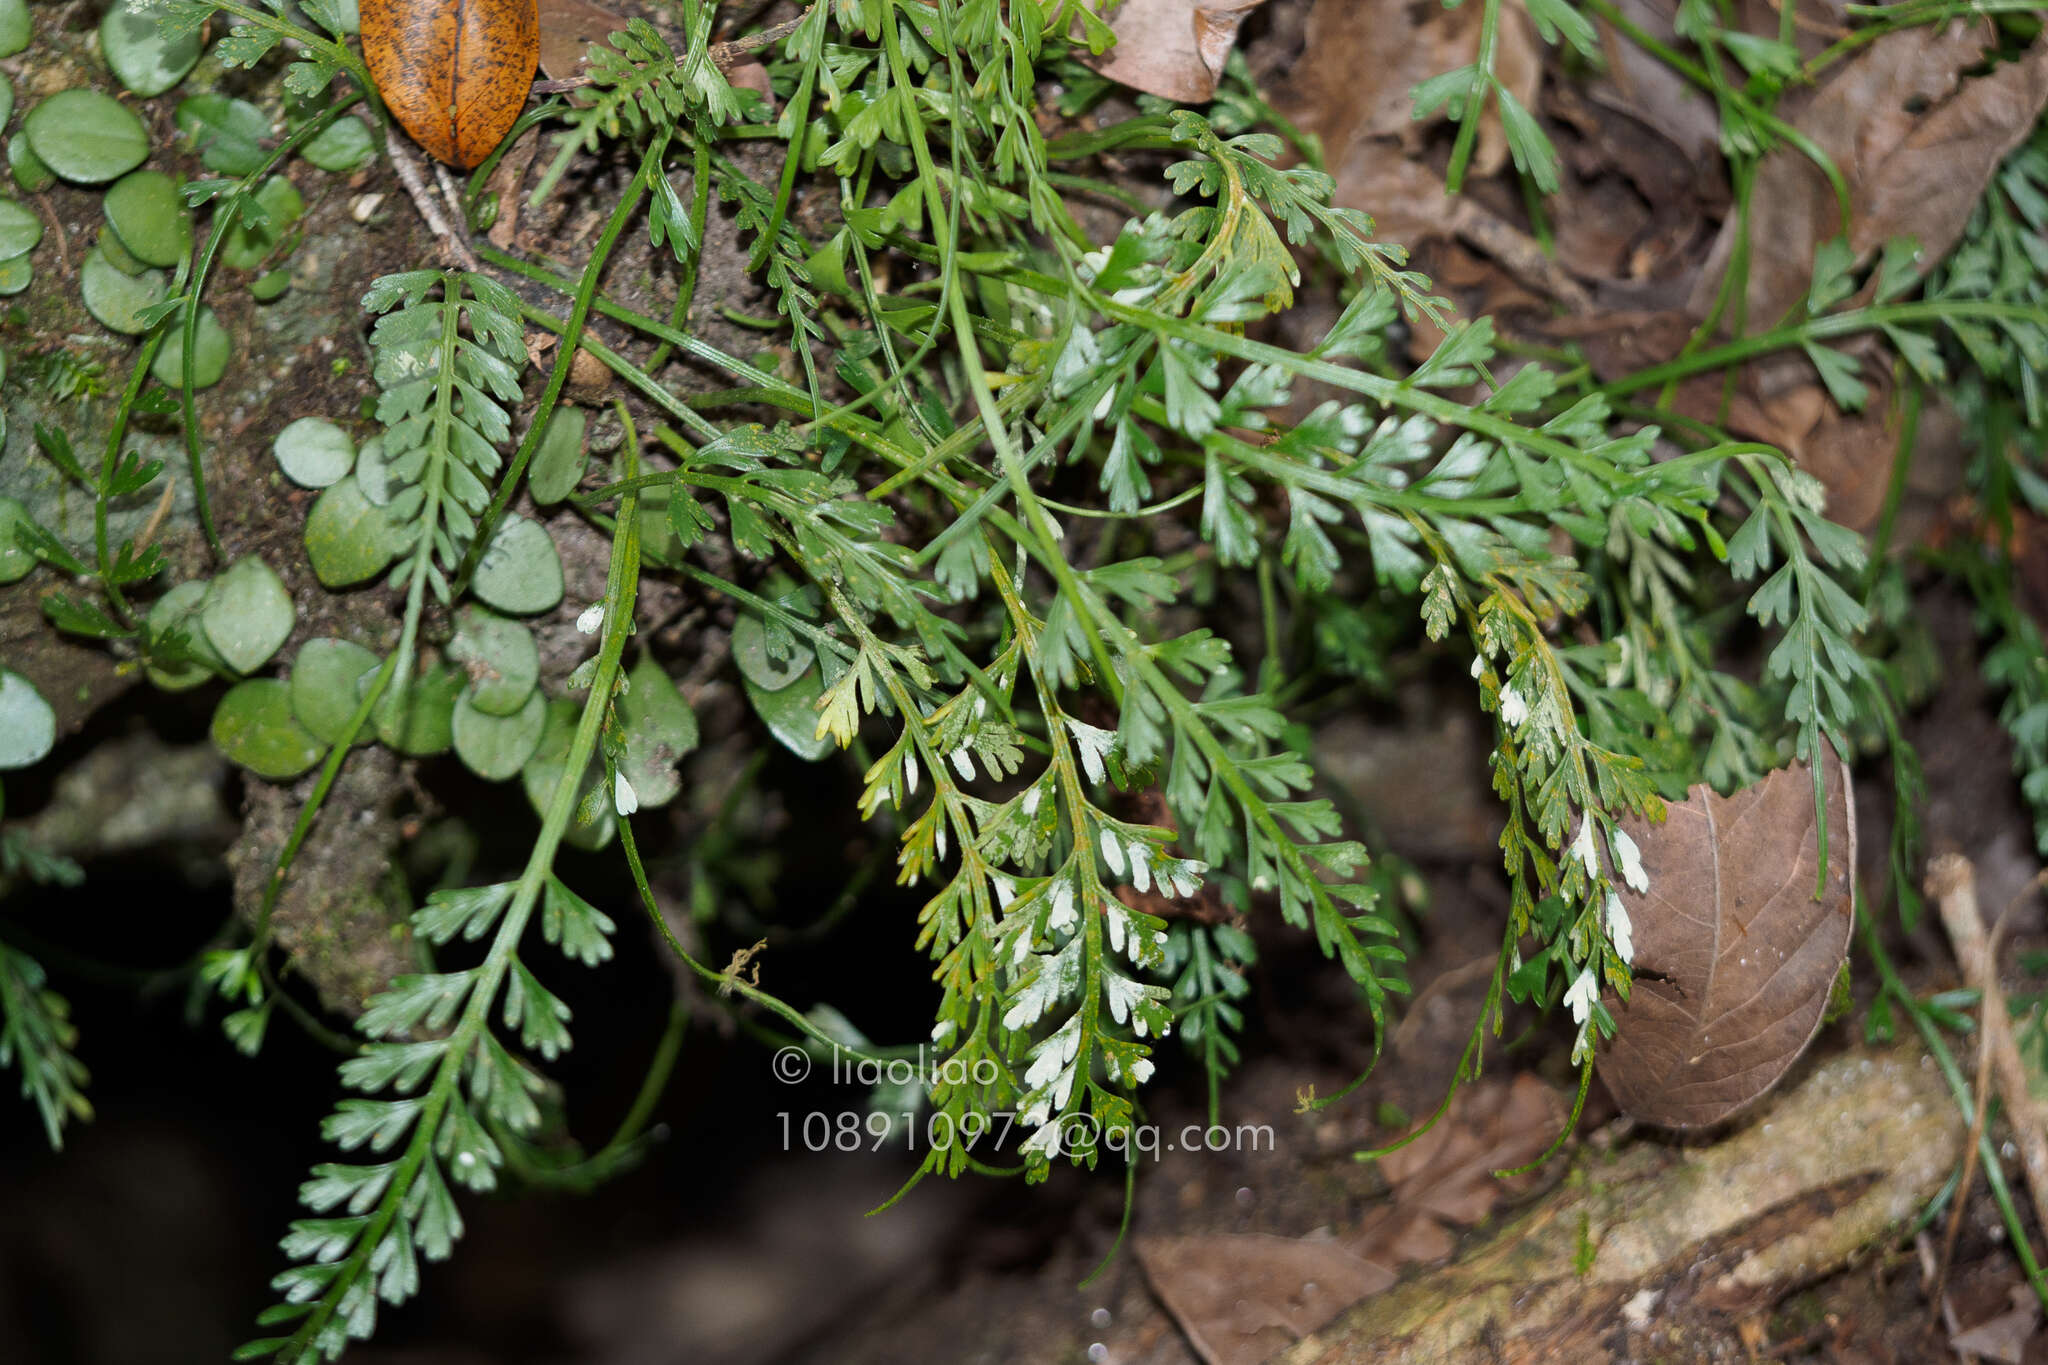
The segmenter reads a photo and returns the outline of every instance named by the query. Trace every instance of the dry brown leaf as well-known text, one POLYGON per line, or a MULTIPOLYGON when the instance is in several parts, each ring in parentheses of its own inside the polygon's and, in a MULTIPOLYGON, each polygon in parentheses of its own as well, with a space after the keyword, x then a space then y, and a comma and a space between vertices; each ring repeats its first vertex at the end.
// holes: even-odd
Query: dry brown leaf
POLYGON ((1584 279, 1631 279, 1642 272, 1634 268, 1635 249, 1650 227, 1649 211, 1641 196, 1632 192, 1615 177, 1604 177, 1575 194, 1558 196, 1553 206, 1553 225, 1557 257, 1584 279))
POLYGON ((1375 1210, 1342 1237, 1314 1236, 1296 1239, 1259 1234, 1140 1238, 1136 1252, 1151 1284, 1206 1365, 1252 1365, 1328 1322, 1350 1305, 1393 1284, 1402 1265, 1447 1258, 1456 1244, 1448 1224, 1472 1225, 1486 1218, 1503 1194, 1525 1189, 1531 1177, 1496 1180, 1495 1169, 1523 1164, 1543 1150, 1565 1118, 1561 1099, 1548 1085, 1525 1073, 1509 1084, 1485 1082, 1461 1088, 1444 1118, 1431 1130, 1379 1162, 1391 1185, 1392 1203, 1375 1210))
POLYGON ((1812 773, 1798 763, 1724 799, 1701 783, 1657 825, 1632 816, 1621 827, 1636 842, 1650 890, 1621 892, 1633 928, 1635 977, 1628 1002, 1610 1001, 1619 1031, 1600 1057, 1599 1072, 1623 1111, 1643 1121, 1682 1129, 1719 1123, 1762 1095, 1783 1075, 1817 1032, 1836 976, 1846 957, 1852 920, 1855 851, 1853 795, 1846 765, 1831 753, 1825 767, 1829 841, 1823 899, 1814 899, 1820 865, 1812 773))
POLYGON ((1202 103, 1212 98, 1244 19, 1265 0, 1124 0, 1107 21, 1119 41, 1105 56, 1089 62, 1100 74, 1138 90, 1185 103, 1202 103))
MULTIPOLYGON (((1494 1171, 1524 1165, 1548 1145, 1565 1119, 1554 1090, 1526 1072, 1507 1085, 1476 1085, 1460 1089, 1449 1112, 1428 1132, 1379 1160, 1380 1169, 1389 1178, 1397 1207, 1421 1211, 1452 1223, 1471 1224, 1485 1217, 1504 1190, 1494 1171)), ((1518 1188, 1534 1177, 1515 1177, 1518 1188)))
MULTIPOLYGON (((1454 238, 1466 242, 1499 263, 1511 276, 1578 311, 1589 305, 1585 289, 1525 231, 1489 211, 1470 195, 1449 196, 1438 173, 1421 163, 1404 159, 1393 146, 1368 140, 1355 146, 1347 162, 1331 162, 1336 183, 1332 201, 1342 207, 1358 208, 1372 216, 1376 237, 1414 248, 1430 241, 1454 238)), ((1426 320, 1411 320, 1419 329, 1426 320)))
MULTIPOLYGON (((1590 303, 1584 289, 1535 238, 1469 196, 1447 196, 1440 173, 1420 161, 1426 124, 1413 119, 1412 87, 1419 81, 1473 61, 1478 41, 1479 7, 1412 7, 1403 0, 1318 0, 1306 24, 1304 54, 1274 96, 1297 125, 1320 138, 1335 185, 1333 202, 1371 214, 1377 238, 1410 247, 1455 237, 1498 261, 1513 277, 1578 311, 1590 303)), ((1535 108, 1542 79, 1542 47, 1519 3, 1502 7, 1496 68, 1499 77, 1525 106, 1535 108)), ((1508 154, 1494 106, 1484 112, 1470 174, 1483 178, 1504 166, 1508 154)))
POLYGON ((1395 1283, 1393 1268, 1366 1261, 1335 1241, 1244 1234, 1208 1236, 1140 1238, 1135 1250, 1151 1284, 1206 1365, 1253 1365, 1328 1321, 1346 1307, 1395 1283))
POLYGON ((2048 99, 2048 43, 2038 43, 2024 58, 1964 83, 1954 97, 1919 121, 1883 165, 1881 173, 1856 187, 1850 244, 1862 257, 1896 237, 1911 236, 1921 244, 1923 269, 1931 267, 1954 247, 1998 166, 2033 129, 2048 99))
MULTIPOLYGON (((1833 407, 1805 356, 1794 353, 1743 366, 1724 410, 1723 376, 1718 372, 1693 375, 1678 385, 1670 408, 1678 414, 1784 450, 1827 488, 1827 516, 1853 530, 1868 531, 1881 515, 1901 431, 1901 414, 1892 370, 1881 342, 1865 337, 1842 343, 1839 349, 1876 358, 1859 371, 1872 396, 1864 411, 1845 414, 1833 407)), ((1601 381, 1611 381, 1675 357, 1697 325, 1689 315, 1675 311, 1610 313, 1550 320, 1543 329, 1549 336, 1578 342, 1601 381)), ((1960 417, 1940 393, 1930 393, 1922 405, 1898 533, 1901 543, 1913 543, 1959 482, 1963 435, 1960 417)))
MULTIPOLYGON (((1719 158, 1720 119, 1714 99, 1641 45, 1620 35, 1600 20, 1601 46, 1607 61, 1607 73, 1586 86, 1592 100, 1627 115, 1661 135, 1695 166, 1705 167, 1719 158)), ((1617 10, 1633 24, 1668 44, 1676 44, 1672 7, 1649 0, 1617 0, 1617 10)))
MULTIPOLYGON (((1961 1157, 1968 1127, 1917 1044, 1890 1050, 1855 1049, 1819 1061, 1800 1081, 1771 1096, 1757 1122, 1709 1143, 1631 1142, 1577 1164, 1580 1174, 1500 1219, 1446 1267, 1405 1278, 1276 1358, 1273 1365, 1602 1365, 1612 1362, 1744 1360, 1713 1351, 1702 1328, 1723 1311, 1754 1312, 1883 1245, 1943 1186, 1961 1157)), ((1936 1365, 1943 1357, 1925 1350, 1863 1354, 1820 1352, 1834 1365, 1936 1365)))
MULTIPOLYGON (((1341 166, 1363 142, 1394 138, 1411 156, 1420 150, 1422 132, 1448 116, 1444 108, 1422 123, 1413 118, 1413 87, 1431 77, 1473 62, 1478 47, 1482 6, 1416 7, 1403 0, 1318 0, 1308 20, 1303 56, 1274 94, 1296 122, 1322 137, 1329 166, 1341 166)), ((1522 5, 1514 2, 1501 7, 1494 73, 1526 108, 1535 108, 1542 81, 1542 47, 1522 5)), ((1509 155, 1496 108, 1488 104, 1469 173, 1480 178, 1499 171, 1509 155)), ((1394 155, 1382 147, 1377 156, 1394 155)))
POLYGON ((589 45, 606 37, 610 32, 626 29, 627 19, 614 12, 585 0, 539 0, 539 68, 552 80, 566 80, 582 74, 589 45))
POLYGON ((2028 1285, 2014 1285, 2009 1292, 2010 1309, 1950 1338, 1950 1348, 1963 1357, 1979 1356, 2010 1365, 2021 1365, 2027 1344, 2036 1335, 2041 1319, 2041 1306, 2028 1285))
MULTIPOLYGON (((2000 161, 2030 132, 2048 99, 2048 43, 2039 42, 2022 58, 1981 77, 1965 79, 1963 73, 1981 62, 1991 31, 1983 24, 1958 21, 1942 27, 1916 27, 1879 39, 1847 62, 1792 121, 1839 168, 1850 190, 1849 238, 1860 257, 1898 236, 1916 236, 1929 269, 1954 244, 2000 161)), ((1793 147, 1782 147, 1767 156, 1758 171, 1752 202, 1751 241, 1770 246, 1752 255, 1748 285, 1748 317, 1755 326, 1772 325, 1805 296, 1817 246, 1843 231, 1836 195, 1815 163, 1793 147)), ((1727 220, 1689 302, 1696 317, 1710 309, 1734 246, 1737 223, 1727 220)))

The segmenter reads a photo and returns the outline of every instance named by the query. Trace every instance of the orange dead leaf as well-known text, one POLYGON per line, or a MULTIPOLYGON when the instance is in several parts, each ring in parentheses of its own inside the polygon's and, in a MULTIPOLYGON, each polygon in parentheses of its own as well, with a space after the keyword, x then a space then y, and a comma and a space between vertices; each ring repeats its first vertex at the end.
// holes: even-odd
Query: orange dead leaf
POLYGON ((539 40, 536 0, 485 0, 481 3, 460 3, 455 0, 360 0, 363 54, 384 102, 408 134, 436 159, 464 169, 476 165, 502 138, 526 104, 537 59, 539 40))

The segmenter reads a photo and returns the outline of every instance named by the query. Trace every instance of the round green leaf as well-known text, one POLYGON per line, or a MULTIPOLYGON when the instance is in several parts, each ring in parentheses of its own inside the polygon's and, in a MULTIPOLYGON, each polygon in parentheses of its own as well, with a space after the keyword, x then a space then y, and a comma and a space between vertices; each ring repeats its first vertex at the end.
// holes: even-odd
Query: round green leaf
POLYGON ((310 562, 322 584, 332 589, 363 583, 381 573, 398 553, 397 535, 384 511, 367 500, 352 475, 323 491, 308 514, 304 536, 310 562))
POLYGON ((18 187, 25 193, 42 193, 55 183, 55 174, 34 152, 25 134, 18 132, 8 142, 8 158, 11 172, 18 187))
POLYGON ((251 281, 248 291, 257 301, 267 303, 279 297, 289 289, 291 282, 290 272, 282 268, 271 270, 251 281))
POLYGON ((473 705, 474 687, 464 692, 456 703, 452 720, 453 745, 457 755, 469 770, 490 781, 505 781, 519 774, 538 748, 546 723, 548 708, 544 697, 537 689, 530 692, 522 706, 510 716, 491 715, 473 705))
POLYGON ((107 225, 131 254, 147 265, 171 267, 188 256, 192 242, 190 218, 179 194, 177 181, 164 172, 146 169, 129 173, 108 189, 103 202, 107 225))
POLYGON ((35 556, 19 546, 16 538, 17 527, 31 519, 25 505, 13 497, 0 495, 0 584, 8 584, 19 580, 32 571, 37 562, 35 556))
POLYGON ((365 498, 378 508, 388 505, 394 492, 383 455, 382 436, 373 436, 363 444, 358 454, 355 470, 355 476, 365 498))
POLYGON ((216 173, 236 177, 248 176, 259 170, 268 156, 262 144, 271 135, 271 121, 253 104, 214 91, 185 98, 179 103, 175 117, 178 128, 200 155, 202 164, 216 173))
POLYGON ((237 673, 248 674, 265 664, 290 635, 296 616, 292 600, 279 578, 260 557, 248 556, 236 561, 216 578, 201 611, 201 620, 207 637, 228 666, 237 673))
POLYGON ((561 600, 564 588, 561 563, 551 538, 541 525, 515 514, 506 517, 481 557, 471 587, 478 599, 510 615, 529 615, 549 610, 561 600))
MULTIPOLYGON (((548 702, 546 721, 540 743, 521 771, 522 784, 532 806, 543 818, 567 767, 580 714, 580 705, 560 697, 548 702)), ((616 832, 615 809, 609 793, 596 800, 590 798, 604 780, 603 766, 593 758, 586 765, 576 791, 575 804, 565 838, 572 845, 590 852, 603 848, 616 832)))
MULTIPOLYGON (((292 711, 302 726, 324 744, 337 744, 365 694, 365 679, 374 674, 382 664, 377 655, 357 643, 336 638, 316 638, 302 645, 293 662, 289 682, 292 711)), ((356 734, 355 744, 367 744, 375 737, 367 724, 356 734)))
POLYGON ((772 630, 754 613, 744 612, 735 620, 731 634, 731 647, 735 663, 749 682, 765 692, 777 691, 794 683, 813 664, 813 650, 780 625, 772 630))
POLYGON ((574 491, 583 476, 586 461, 584 442, 587 419, 582 409, 570 405, 555 408, 532 463, 528 480, 529 491, 537 505, 548 506, 557 503, 574 491))
POLYGON ((42 760, 55 745, 56 719, 52 709, 25 676, 0 668, 0 770, 23 768, 42 760))
MULTIPOLYGON (((194 384, 197 389, 208 388, 219 382, 225 373, 232 350, 231 339, 210 306, 202 306, 195 332, 194 384)), ((151 375, 170 389, 183 388, 183 329, 178 325, 170 330, 152 365, 151 375)))
POLYGON ((111 330, 128 335, 140 334, 146 329, 137 314, 163 300, 167 291, 167 277, 159 270, 148 270, 138 277, 124 274, 96 248, 86 256, 80 270, 81 293, 88 312, 111 330))
POLYGON ((4 74, 0 74, 0 128, 4 128, 12 113, 14 102, 14 95, 11 83, 4 74))
POLYGON ((323 757, 324 745, 298 722, 292 711, 287 684, 277 679, 250 679, 236 685, 221 699, 212 721, 212 738, 219 749, 232 761, 267 779, 284 780, 306 772, 323 757))
POLYGON ((539 666, 538 649, 531 631, 522 624, 473 605, 465 605, 457 614, 457 630, 448 647, 449 657, 465 667, 473 686, 466 695, 471 706, 486 715, 503 717, 517 714, 536 690, 539 666))
POLYGON ((147 130, 134 112, 111 97, 91 89, 75 88, 59 91, 37 104, 26 116, 23 129, 37 157, 57 176, 79 183, 99 184, 114 180, 141 164, 150 152, 147 130))
POLYGON ((33 266, 27 254, 0 260, 0 297, 16 295, 24 291, 33 280, 33 266))
POLYGON ((197 613, 212 586, 208 580, 202 579, 178 582, 153 604, 146 620, 146 634, 153 646, 176 633, 182 644, 183 652, 192 656, 189 660, 153 659, 146 664, 146 673, 156 685, 168 691, 182 691, 201 685, 227 668, 207 637, 197 613))
POLYGON ((369 129, 357 118, 344 116, 331 123, 304 146, 300 154, 315 167, 334 173, 349 173, 366 164, 374 156, 374 142, 369 129))
POLYGON ((240 220, 223 238, 219 255, 223 263, 236 269, 254 269, 269 257, 304 212, 304 200, 291 181, 281 176, 271 176, 257 189, 253 197, 267 219, 260 227, 240 220))
POLYGON ((139 277, 151 268, 144 262, 134 257, 121 242, 118 236, 103 223, 97 237, 97 249, 106 261, 130 277, 139 277))
POLYGON ((25 0, 0 0, 0 57, 12 56, 24 50, 31 40, 32 26, 25 0))
POLYGON ((373 712, 378 739, 393 750, 410 756, 423 757, 446 752, 453 744, 452 721, 456 699, 468 679, 456 669, 436 668, 414 679, 404 693, 389 688, 373 712))
POLYGON ((273 453, 287 477, 305 488, 325 488, 338 482, 350 472, 356 457, 354 443, 346 431, 334 423, 318 417, 302 417, 288 424, 273 441, 273 453))
POLYGON ((625 731, 625 755, 618 768, 630 782, 641 807, 663 806, 680 791, 679 761, 699 745, 699 728, 695 715, 669 676, 646 652, 628 675, 629 687, 616 704, 617 717, 625 731))
POLYGON ((99 30, 102 52, 117 79, 133 94, 146 98, 165 93, 180 83, 196 64, 201 52, 200 32, 195 28, 175 38, 165 38, 160 12, 142 10, 130 0, 113 0, 102 16, 99 30))
POLYGON ((10 199, 0 199, 0 258, 18 256, 34 249, 43 237, 43 221, 30 207, 10 199))
POLYGON ((810 761, 817 761, 833 751, 834 743, 830 736, 817 734, 819 714, 816 703, 823 692, 822 677, 814 665, 788 686, 772 691, 761 688, 751 677, 743 676, 743 685, 751 704, 776 739, 798 756, 810 761))

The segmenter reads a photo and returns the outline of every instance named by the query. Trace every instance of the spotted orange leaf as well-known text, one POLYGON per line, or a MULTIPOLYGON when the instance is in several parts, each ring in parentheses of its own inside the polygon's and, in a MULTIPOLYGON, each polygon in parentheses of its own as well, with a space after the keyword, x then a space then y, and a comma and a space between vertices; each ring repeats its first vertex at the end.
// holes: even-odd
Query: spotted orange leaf
POLYGON ((533 78, 539 45, 538 0, 359 0, 363 52, 382 99, 408 134, 435 158, 464 169, 475 165, 499 142, 524 108, 533 78))

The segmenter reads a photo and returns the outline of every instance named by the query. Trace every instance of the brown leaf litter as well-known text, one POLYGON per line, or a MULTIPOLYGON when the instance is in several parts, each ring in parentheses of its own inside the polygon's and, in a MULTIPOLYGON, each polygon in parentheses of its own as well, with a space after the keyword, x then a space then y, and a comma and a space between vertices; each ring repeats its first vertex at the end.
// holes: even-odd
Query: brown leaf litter
MULTIPOLYGON (((1996 37, 1988 22, 1957 20, 1945 26, 1916 26, 1878 39, 1841 65, 1790 121, 1840 170, 1850 193, 1849 243, 1861 261, 1896 237, 1912 236, 1921 244, 1923 266, 1930 267, 1955 244, 2000 162, 2029 134, 2048 99, 2048 43, 2038 42, 2021 57, 1982 76, 1966 77, 1996 37)), ((1818 246, 1845 230, 1835 192, 1819 166, 1801 150, 1782 145, 1759 164, 1751 212, 1751 256, 1745 302, 1752 326, 1773 326, 1804 299, 1818 246)), ((1711 309, 1734 245, 1737 226, 1732 217, 1724 226, 1689 301, 1688 311, 1701 318, 1711 309)))
POLYGON ((1477 1225, 1506 1197, 1527 1191, 1535 1175, 1496 1179, 1494 1171, 1527 1163, 1544 1149, 1565 1120, 1564 1106, 1556 1091, 1525 1073, 1511 1083, 1479 1082, 1459 1090, 1448 1113, 1429 1131, 1378 1161, 1390 1184, 1391 1201, 1372 1210, 1351 1230, 1293 1238, 1264 1234, 1227 1234, 1140 1238, 1136 1252, 1150 1282, 1206 1365, 1252 1365, 1333 1319, 1349 1305, 1393 1286, 1405 1265, 1445 1259, 1455 1248, 1454 1228, 1477 1225))
POLYGON ((1623 1112, 1647 1122, 1684 1129, 1718 1123, 1752 1104, 1783 1075, 1817 1033, 1837 975, 1845 961, 1853 918, 1855 808, 1847 766, 1830 751, 1825 767, 1827 833, 1826 874, 1823 880, 1812 769, 1799 762, 1725 798, 1700 783, 1657 824, 1632 815, 1620 827, 1638 848, 1645 892, 1626 887, 1619 893, 1629 924, 1614 930, 1617 942, 1633 939, 1635 976, 1627 1002, 1609 999, 1618 1032, 1599 1054, 1598 1072, 1623 1112))
POLYGON ((1119 40, 1104 56, 1090 62, 1102 75, 1138 90, 1185 103, 1204 103, 1213 97, 1244 20, 1266 0, 1125 0, 1109 15, 1108 24, 1119 40))
MULTIPOLYGON (((1898 236, 1916 238, 1925 270, 1956 243, 1998 167, 2048 108, 2048 39, 1985 71, 1992 27, 1980 18, 1906 29, 1875 40, 1832 64, 1815 87, 1788 90, 1777 112, 1841 171, 1850 211, 1845 224, 1832 184, 1806 153, 1785 141, 1759 162, 1752 196, 1749 271, 1743 296, 1714 311, 1738 232, 1714 99, 1611 25, 1598 23, 1606 69, 1591 74, 1566 70, 1513 1, 1503 7, 1497 71, 1516 97, 1541 116, 1561 155, 1565 185, 1543 205, 1554 245, 1547 251, 1533 229, 1493 109, 1486 112, 1465 194, 1446 196, 1442 176, 1451 138, 1441 112, 1422 122, 1412 118, 1413 85, 1474 59, 1480 10, 1382 0, 1316 0, 1301 31, 1298 61, 1266 60, 1265 88, 1302 130, 1320 138, 1338 202, 1371 213, 1383 238, 1408 245, 1437 276, 1494 272, 1517 286, 1473 285, 1467 302, 1509 303, 1524 332, 1581 344, 1603 383, 1728 337, 1776 326, 1804 302, 1818 246, 1841 233, 1864 262, 1898 236)), ((1740 367, 1729 387, 1720 371, 1696 376, 1665 399, 1676 414, 1782 447, 1829 487, 1831 515, 1858 529, 1875 524, 1903 424, 1892 352, 1872 335, 1847 344, 1873 399, 1858 413, 1838 410, 1804 355, 1783 352, 1740 367)), ((1936 393, 1917 424, 1916 472, 1934 493, 1952 484, 1959 425, 1936 393)), ((1805 0, 1793 14, 1797 49, 1809 60, 1851 30, 1841 0, 1805 0)), ((1620 15, 1639 30, 1678 47, 1669 0, 1616 0, 1620 15)), ((1742 0, 1734 27, 1774 37, 1780 13, 1768 0, 1742 0)))

